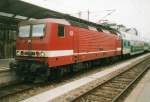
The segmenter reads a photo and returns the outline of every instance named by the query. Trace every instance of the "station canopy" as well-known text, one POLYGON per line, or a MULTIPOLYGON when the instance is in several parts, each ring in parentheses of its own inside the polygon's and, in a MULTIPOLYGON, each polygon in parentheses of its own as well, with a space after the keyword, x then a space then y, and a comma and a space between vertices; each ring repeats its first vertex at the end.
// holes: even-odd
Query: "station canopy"
POLYGON ((52 18, 58 18, 65 19, 76 25, 87 26, 93 26, 97 28, 102 28, 112 30, 112 28, 103 26, 92 22, 74 17, 67 14, 62 13, 51 10, 35 5, 19 0, 0 0, 0 23, 9 24, 13 24, 17 25, 18 23, 19 22, 25 20, 35 19, 52 18))
POLYGON ((48 9, 44 8, 34 5, 30 4, 20 0, 1 0, 0 3, 0 22, 18 23, 19 21, 33 19, 40 19, 50 17, 61 17, 62 15, 62 14, 48 9))
POLYGON ((79 22, 92 25, 95 25, 95 23, 91 22, 81 19, 71 16, 70 15, 58 12, 44 8, 40 7, 36 5, 31 4, 20 0, 1 0, 0 3, 0 22, 6 21, 6 22, 10 21, 12 23, 16 23, 23 20, 36 19, 49 18, 47 17, 56 18, 63 18, 69 20, 71 20, 75 22, 79 22))

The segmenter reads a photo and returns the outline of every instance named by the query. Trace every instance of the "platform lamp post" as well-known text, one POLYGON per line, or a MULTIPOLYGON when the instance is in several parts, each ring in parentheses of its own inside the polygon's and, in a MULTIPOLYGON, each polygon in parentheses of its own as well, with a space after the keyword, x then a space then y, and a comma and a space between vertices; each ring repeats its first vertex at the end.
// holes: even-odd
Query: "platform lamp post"
POLYGON ((87 12, 88 22, 90 19, 90 13, 89 8, 87 12))

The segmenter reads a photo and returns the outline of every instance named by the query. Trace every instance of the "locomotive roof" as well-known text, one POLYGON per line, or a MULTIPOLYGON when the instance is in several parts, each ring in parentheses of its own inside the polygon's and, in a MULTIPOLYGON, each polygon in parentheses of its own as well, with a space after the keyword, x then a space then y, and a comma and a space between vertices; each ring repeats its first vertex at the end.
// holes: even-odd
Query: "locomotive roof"
POLYGON ((19 25, 23 25, 32 24, 43 23, 47 23, 48 22, 61 24, 66 25, 70 25, 77 26, 91 30, 96 31, 97 31, 97 28, 90 26, 89 26, 85 24, 79 23, 81 22, 75 22, 63 19, 49 18, 45 18, 47 19, 40 19, 27 21, 23 21, 19 23, 19 25))
POLYGON ((41 23, 45 23, 49 22, 62 24, 65 25, 70 25, 70 24, 67 20, 63 19, 47 18, 45 19, 40 19, 36 20, 24 21, 18 24, 20 25, 33 24, 41 23))
POLYGON ((32 20, 20 22, 19 25, 33 24, 42 23, 50 22, 55 23, 66 25, 78 26, 79 27, 91 30, 96 31, 101 31, 102 32, 108 30, 109 32, 113 34, 118 34, 116 33, 118 32, 113 29, 105 26, 103 27, 102 25, 102 28, 100 24, 99 26, 98 24, 94 26, 92 25, 90 25, 80 22, 70 20, 66 19, 68 20, 64 19, 52 18, 45 18, 47 19, 42 19, 32 20))

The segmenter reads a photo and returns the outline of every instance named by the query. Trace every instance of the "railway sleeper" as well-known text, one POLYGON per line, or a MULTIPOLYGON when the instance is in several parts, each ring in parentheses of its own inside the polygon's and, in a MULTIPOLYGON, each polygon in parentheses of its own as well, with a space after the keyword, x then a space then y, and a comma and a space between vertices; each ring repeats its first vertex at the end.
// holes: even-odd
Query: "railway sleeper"
POLYGON ((120 82, 117 80, 111 80, 110 83, 118 84, 116 83, 118 83, 126 85, 130 83, 128 82, 124 82, 126 81, 122 82, 124 81, 120 82))
MULTIPOLYGON (((112 93, 110 90, 98 89, 96 90, 99 92, 108 94, 112 94, 112 93)), ((116 92, 112 92, 115 94, 117 94, 121 91, 115 91, 116 92)))
POLYGON ((101 89, 104 90, 109 90, 111 92, 121 92, 122 90, 121 88, 120 90, 118 86, 118 88, 114 88, 105 86, 102 86, 101 89))
POLYGON ((117 94, 119 93, 111 93, 99 92, 94 92, 90 94, 100 97, 109 98, 111 99, 117 94))
POLYGON ((125 83, 129 83, 133 80, 130 80, 126 79, 128 80, 116 78, 112 80, 114 81, 112 82, 117 81, 115 82, 125 83))
MULTIPOLYGON (((83 98, 84 99, 88 101, 81 101, 84 102, 110 102, 112 100, 109 98, 100 97, 93 95, 89 95, 83 98)), ((79 102, 79 101, 78 100, 78 102, 79 102)))
POLYGON ((115 88, 116 88, 120 87, 118 88, 123 89, 127 86, 126 85, 118 84, 114 84, 110 83, 112 84, 108 84, 104 86, 115 88))
POLYGON ((136 76, 135 75, 131 75, 127 74, 126 75, 122 75, 118 77, 121 78, 132 79, 136 76))
MULTIPOLYGON (((125 77, 125 75, 129 75, 133 76, 137 75, 137 72, 141 72, 139 70, 137 71, 136 72, 132 70, 132 72, 128 72, 123 74, 125 77)), ((142 70, 141 69, 141 71, 142 71, 142 70)))
POLYGON ((128 81, 127 82, 132 80, 134 78, 131 78, 127 77, 129 78, 125 77, 118 77, 114 80, 124 81, 128 81))
POLYGON ((132 71, 133 72, 130 71, 128 72, 123 73, 119 76, 127 76, 127 75, 131 76, 136 74, 136 72, 132 71))

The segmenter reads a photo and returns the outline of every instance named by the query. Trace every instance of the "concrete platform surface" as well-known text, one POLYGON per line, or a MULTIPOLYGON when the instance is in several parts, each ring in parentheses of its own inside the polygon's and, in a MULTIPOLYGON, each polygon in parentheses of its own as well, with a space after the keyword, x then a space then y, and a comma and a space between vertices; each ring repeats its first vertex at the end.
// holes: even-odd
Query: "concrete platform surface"
POLYGON ((47 91, 40 94, 34 96, 25 100, 21 101, 22 102, 51 102, 49 101, 58 102, 63 102, 67 101, 64 99, 68 99, 67 95, 68 96, 70 97, 74 97, 75 91, 77 91, 79 95, 81 90, 80 91, 81 86, 83 88, 94 86, 96 84, 101 84, 120 73, 130 68, 140 62, 146 58, 149 58, 150 56, 150 54, 145 54, 141 56, 134 59, 129 59, 131 60, 125 61, 125 62, 114 66, 110 68, 100 72, 98 72, 94 74, 90 75, 87 77, 82 78, 78 80, 73 81, 64 85, 58 87, 47 91), (62 98, 63 100, 61 100, 62 98))
POLYGON ((0 87, 2 87, 10 84, 11 82, 11 84, 17 81, 17 79, 16 75, 14 71, 8 70, 5 69, 4 71, 0 71, 0 87))
POLYGON ((130 94, 125 100, 124 102, 150 102, 150 69, 146 74, 141 80, 138 84, 130 94))
POLYGON ((9 63, 15 59, 11 58, 9 59, 0 59, 0 70, 7 69, 9 68, 9 63))
POLYGON ((0 87, 2 87, 9 84, 14 82, 18 80, 17 79, 16 75, 14 71, 10 70, 9 65, 10 62, 14 60, 15 59, 10 58, 12 59, 0 59, 0 87))

